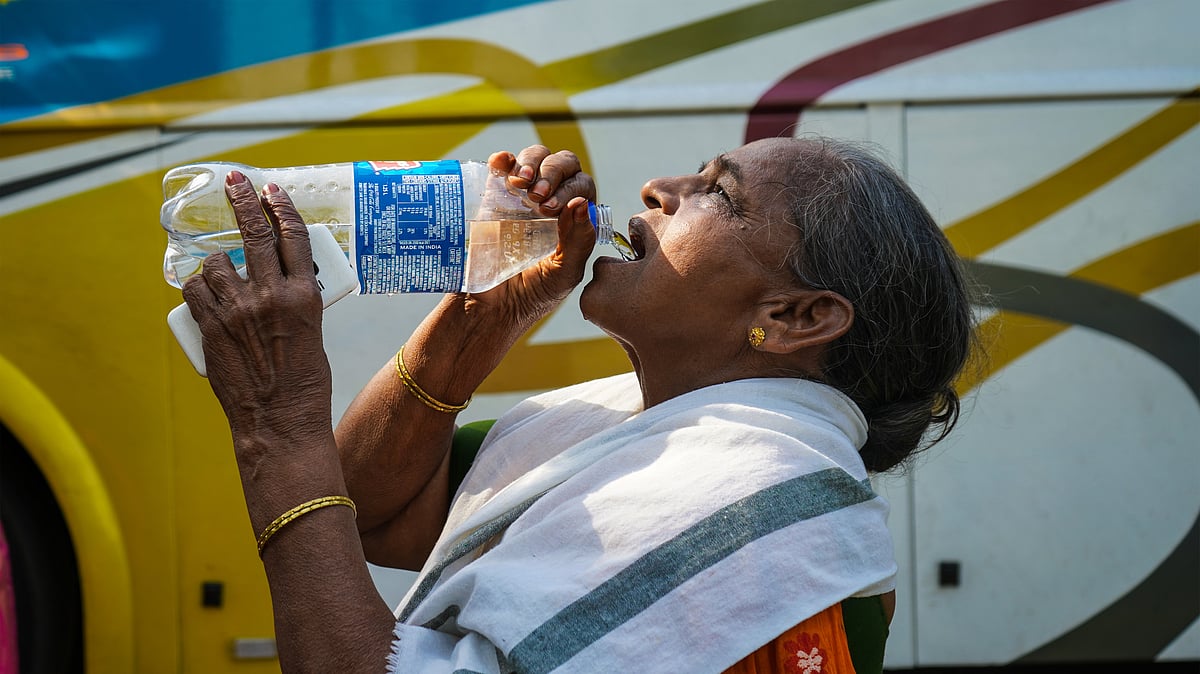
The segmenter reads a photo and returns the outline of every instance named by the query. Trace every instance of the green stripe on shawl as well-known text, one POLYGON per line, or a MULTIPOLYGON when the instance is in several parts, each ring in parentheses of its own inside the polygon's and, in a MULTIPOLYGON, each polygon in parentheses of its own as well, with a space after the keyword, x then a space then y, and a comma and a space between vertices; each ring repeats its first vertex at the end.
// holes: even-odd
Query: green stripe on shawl
POLYGON ((691 578, 759 538, 799 522, 864 502, 876 497, 867 481, 858 481, 840 468, 830 468, 794 478, 764 489, 718 510, 636 561, 586 595, 566 607, 519 642, 508 654, 508 660, 522 672, 537 673, 552 671, 630 619, 691 578))

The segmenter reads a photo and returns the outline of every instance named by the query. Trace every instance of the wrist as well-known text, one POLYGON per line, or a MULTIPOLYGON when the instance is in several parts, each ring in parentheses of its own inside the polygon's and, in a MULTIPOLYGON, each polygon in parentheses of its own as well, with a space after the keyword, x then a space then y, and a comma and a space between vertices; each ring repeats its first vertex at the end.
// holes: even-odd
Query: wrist
POLYGON ((266 546, 275 535, 284 528, 302 517, 322 508, 336 506, 345 506, 350 508, 357 517, 357 509, 353 500, 343 495, 329 495, 308 500, 289 509, 278 516, 259 533, 257 539, 258 552, 261 559, 266 546))
POLYGON ((532 326, 501 310, 483 305, 466 294, 447 296, 435 311, 417 329, 403 347, 403 361, 411 379, 435 399, 453 405, 468 400, 483 381, 497 366, 511 347, 532 326))
POLYGON ((318 437, 301 437, 294 434, 234 434, 234 446, 242 487, 251 521, 257 534, 275 517, 300 503, 313 498, 347 493, 340 462, 330 429, 318 437))

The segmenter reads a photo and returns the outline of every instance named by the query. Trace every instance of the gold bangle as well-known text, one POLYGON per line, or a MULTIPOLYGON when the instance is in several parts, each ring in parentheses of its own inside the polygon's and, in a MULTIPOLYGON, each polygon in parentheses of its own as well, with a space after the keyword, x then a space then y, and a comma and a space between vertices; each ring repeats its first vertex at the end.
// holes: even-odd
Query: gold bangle
POLYGON ((269 524, 258 537, 258 553, 261 558, 263 551, 268 541, 286 525, 308 513, 328 506, 343 505, 350 507, 357 516, 357 511, 354 503, 348 496, 326 496, 310 500, 286 511, 269 524))
POLYGON ((402 345, 395 358, 395 368, 402 382, 412 395, 429 407, 440 412, 449 413, 456 413, 466 409, 471 402, 471 398, 460 405, 454 405, 441 402, 426 392, 417 384, 404 364, 402 355, 404 349, 402 345))

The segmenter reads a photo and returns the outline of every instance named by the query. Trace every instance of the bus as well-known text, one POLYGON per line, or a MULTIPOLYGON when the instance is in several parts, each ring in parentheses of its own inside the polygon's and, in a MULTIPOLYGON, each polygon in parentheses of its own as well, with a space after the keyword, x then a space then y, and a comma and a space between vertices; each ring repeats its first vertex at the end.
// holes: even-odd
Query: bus
MULTIPOLYGON (((899 473, 874 479, 889 502, 901 575, 885 666, 892 670, 1134 662, 1165 668, 1200 662, 1200 182, 1200 3, 1188 0, 538 0, 410 2, 307 0, 160 2, 153 0, 0 0, 0 519, 7 542, 22 672, 277 672, 269 602, 222 412, 167 329, 166 314, 183 300, 161 275, 166 238, 157 221, 163 173, 172 166, 217 159, 264 167, 366 160, 479 159, 536 142, 578 153, 619 222, 640 210, 639 187, 650 177, 690 172, 705 159, 755 138, 817 134, 867 141, 899 169, 930 208, 983 290, 978 312, 988 356, 958 384, 968 401, 957 432, 899 473)), ((622 351, 582 318, 573 298, 521 340, 480 390, 460 422, 493 417, 531 393, 630 369, 622 351)), ((334 419, 436 301, 432 295, 349 296, 325 311, 325 336, 334 376, 334 419)), ((412 574, 373 568, 382 595, 396 604, 412 574)))

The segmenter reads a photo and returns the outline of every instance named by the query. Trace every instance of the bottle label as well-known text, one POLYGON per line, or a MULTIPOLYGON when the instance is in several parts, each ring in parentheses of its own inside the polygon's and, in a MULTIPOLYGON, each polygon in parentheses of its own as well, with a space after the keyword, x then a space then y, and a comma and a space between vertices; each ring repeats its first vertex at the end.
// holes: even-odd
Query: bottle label
POLYGON ((360 284, 362 294, 380 294, 404 292, 456 292, 462 289, 465 261, 465 223, 462 173, 458 160, 420 162, 356 162, 354 166, 356 209, 353 254, 360 284))

